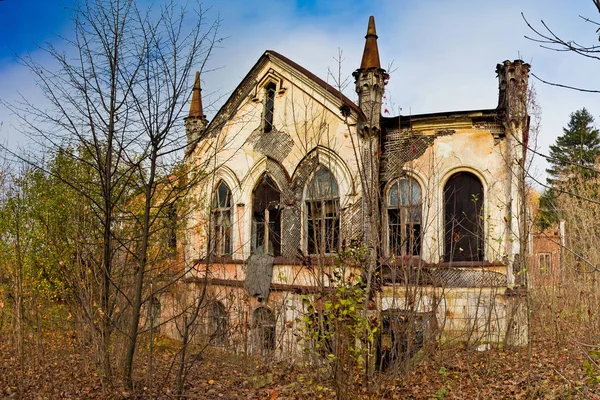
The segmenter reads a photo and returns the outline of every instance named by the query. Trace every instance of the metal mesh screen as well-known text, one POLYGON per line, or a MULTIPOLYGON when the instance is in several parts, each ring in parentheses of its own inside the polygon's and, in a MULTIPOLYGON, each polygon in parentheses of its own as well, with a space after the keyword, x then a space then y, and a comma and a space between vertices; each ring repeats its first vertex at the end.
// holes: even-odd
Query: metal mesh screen
POLYGON ((458 287, 467 288, 490 287, 507 287, 506 275, 494 271, 451 268, 445 268, 425 267, 417 268, 413 267, 409 268, 384 266, 382 270, 383 284, 404 283, 419 285, 427 285, 439 287, 458 287))

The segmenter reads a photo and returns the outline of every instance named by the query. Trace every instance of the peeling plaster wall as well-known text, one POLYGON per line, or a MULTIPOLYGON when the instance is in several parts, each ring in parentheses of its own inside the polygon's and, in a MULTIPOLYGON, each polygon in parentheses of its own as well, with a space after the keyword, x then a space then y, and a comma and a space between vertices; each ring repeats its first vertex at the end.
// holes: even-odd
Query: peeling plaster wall
MULTIPOLYGON (((302 315, 301 290, 329 284, 325 275, 316 276, 318 269, 307 265, 311 260, 301 257, 305 248, 304 203, 306 183, 320 163, 329 168, 337 180, 340 194, 341 236, 347 241, 360 237, 363 224, 359 162, 356 156, 362 154, 363 140, 356 130, 356 115, 351 115, 348 124, 341 114, 339 104, 315 88, 314 82, 297 74, 287 65, 274 61, 264 62, 240 90, 245 96, 227 109, 227 116, 201 141, 191 158, 192 169, 208 176, 195 190, 193 200, 199 204, 188 224, 186 259, 189 265, 206 256, 210 195, 220 179, 224 180, 232 191, 232 258, 211 265, 208 278, 221 282, 209 285, 211 298, 221 300, 230 312, 230 323, 237 327, 230 340, 236 350, 251 351, 252 311, 259 306, 269 306, 277 315, 278 354, 299 349, 297 317, 302 315), (282 259, 273 264, 271 284, 278 287, 261 304, 243 289, 251 246, 252 190, 265 171, 271 175, 281 191, 282 217, 282 259), (265 133, 262 124, 264 85, 270 80, 277 83, 274 109, 273 130, 265 133)), ((511 141, 494 110, 488 110, 486 115, 476 111, 416 117, 407 125, 386 130, 382 145, 380 183, 383 189, 396 178, 407 175, 414 177, 421 185, 423 196, 423 261, 434 264, 442 260, 444 252, 444 185, 455 172, 468 171, 479 177, 483 187, 485 222, 485 261, 498 262, 489 270, 506 276, 510 286, 514 282, 509 267, 519 250, 518 227, 511 215, 517 215, 519 194, 512 175, 519 142, 511 141)), ((435 312, 437 322, 448 338, 470 332, 486 342, 501 342, 515 319, 522 318, 522 306, 518 298, 505 295, 504 288, 481 287, 421 287, 414 301, 416 312, 435 312)), ((412 307, 405 299, 409 285, 384 285, 379 300, 380 309, 398 308, 406 310, 412 307)), ((205 265, 199 263, 193 275, 202 279, 205 265)), ((481 271, 481 282, 507 282, 495 276, 487 280, 481 271)), ((523 331, 518 331, 513 342, 524 343, 523 331)), ((474 267, 466 272, 477 275, 474 267)))
POLYGON ((469 288, 411 287, 404 287, 386 286, 383 291, 381 299, 381 310, 411 310, 415 313, 431 313, 435 315, 437 328, 442 334, 443 340, 457 340, 461 342, 467 341, 471 343, 505 343, 509 345, 522 345, 527 343, 527 331, 522 329, 526 324, 526 317, 523 313, 524 301, 522 297, 507 295, 504 288, 469 288), (516 327, 522 328, 516 331, 516 327))
POLYGON ((476 175, 483 185, 485 222, 485 261, 503 261, 512 256, 507 254, 509 248, 506 234, 510 199, 506 191, 510 171, 508 167, 510 163, 507 159, 507 139, 497 137, 496 126, 474 125, 471 119, 465 117, 459 121, 420 121, 413 124, 413 129, 398 130, 388 133, 389 143, 384 146, 382 180, 384 185, 395 178, 406 175, 414 177, 421 185, 423 197, 423 259, 434 264, 444 256, 444 185, 453 174, 460 171, 467 171, 476 175))
POLYGON ((252 190, 263 173, 268 172, 274 179, 282 194, 282 255, 288 258, 298 257, 300 249, 305 249, 304 228, 302 222, 304 191, 307 181, 319 164, 326 166, 336 178, 340 194, 340 211, 345 221, 342 227, 344 237, 350 239, 358 235, 356 228, 360 212, 360 176, 352 143, 360 145, 361 138, 357 135, 353 118, 347 123, 337 105, 314 90, 309 83, 298 78, 280 66, 267 63, 256 76, 256 86, 218 132, 205 138, 194 154, 196 169, 216 170, 195 192, 200 205, 190 224, 193 232, 190 242, 188 260, 205 257, 206 237, 205 232, 209 222, 207 204, 214 185, 223 178, 232 191, 234 206, 233 259, 244 260, 249 256, 251 247, 250 240, 252 190), (264 93, 262 88, 269 79, 277 83, 277 93, 275 97, 273 131, 263 133, 262 120, 264 93))

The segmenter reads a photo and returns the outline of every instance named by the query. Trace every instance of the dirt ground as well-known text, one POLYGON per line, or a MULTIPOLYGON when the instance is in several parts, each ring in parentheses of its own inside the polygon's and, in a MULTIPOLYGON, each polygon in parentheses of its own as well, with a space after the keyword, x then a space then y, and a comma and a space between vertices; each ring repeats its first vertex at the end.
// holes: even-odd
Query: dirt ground
MULTIPOLYGON (((593 368, 593 357, 589 359, 589 349, 573 340, 566 340, 560 345, 550 340, 538 340, 533 343, 531 360, 526 348, 513 351, 492 349, 484 351, 463 348, 437 349, 431 356, 422 356, 408 374, 377 374, 369 388, 360 388, 351 398, 395 399, 600 399, 600 371, 593 368)), ((26 399, 154 398, 174 398, 175 382, 174 343, 161 337, 155 343, 151 367, 147 343, 142 345, 138 359, 135 395, 124 391, 118 384, 102 393, 101 380, 89 358, 89 351, 78 345, 71 335, 49 333, 42 343, 29 343, 24 363, 23 387, 26 399)), ((245 357, 228 354, 224 350, 212 349, 199 357, 187 380, 185 399, 321 399, 335 398, 335 394, 328 385, 324 371, 300 364, 278 363, 265 363, 245 357)), ((10 337, 0 338, 0 398, 19 398, 20 363, 10 337)), ((115 365, 116 376, 120 366, 115 365)))

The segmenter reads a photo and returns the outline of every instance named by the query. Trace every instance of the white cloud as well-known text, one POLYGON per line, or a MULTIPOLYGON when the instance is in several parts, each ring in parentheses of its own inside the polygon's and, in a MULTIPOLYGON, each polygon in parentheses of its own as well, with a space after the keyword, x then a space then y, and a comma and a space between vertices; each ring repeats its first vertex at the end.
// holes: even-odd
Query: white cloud
MULTIPOLYGON (((566 2, 558 0, 538 0, 525 2, 516 0, 497 2, 466 0, 424 0, 417 2, 388 0, 379 2, 333 0, 326 3, 315 2, 318 8, 298 8, 296 2, 232 0, 215 5, 211 11, 213 18, 219 11, 223 20, 221 35, 229 37, 213 54, 208 68, 220 68, 203 75, 205 101, 210 117, 266 49, 276 50, 328 81, 327 68, 338 69, 335 60, 339 48, 343 50, 342 74, 347 78, 358 66, 363 48, 368 16, 375 15, 382 63, 385 69, 393 60, 394 69, 388 88, 395 110, 401 106, 403 114, 491 108, 497 105, 497 83, 494 70, 497 63, 519 57, 532 64, 532 72, 546 80, 587 87, 594 84, 599 61, 585 60, 575 55, 549 51, 526 39, 523 35, 534 36, 521 17, 521 11, 537 29, 542 27, 538 20, 543 19, 561 36, 595 44, 597 40, 594 26, 581 20, 578 15, 598 16, 592 2, 566 2), (217 100, 214 106, 210 108, 210 100, 217 100)), ((540 150, 545 153, 567 123, 570 113, 585 106, 600 122, 600 96, 575 92, 544 85, 531 78, 536 87, 543 117, 539 140, 540 150)), ((12 99, 17 89, 29 96, 39 96, 31 86, 31 76, 19 66, 0 66, 0 97, 12 99)), ((0 109, 0 121, 10 120, 5 111, 0 109)), ((536 160, 539 172, 546 168, 543 160, 536 160)), ((346 94, 353 98, 353 85, 349 84, 346 94)), ((0 133, 0 140, 6 136, 6 125, 0 133)), ((8 136, 10 142, 18 139, 8 136)))

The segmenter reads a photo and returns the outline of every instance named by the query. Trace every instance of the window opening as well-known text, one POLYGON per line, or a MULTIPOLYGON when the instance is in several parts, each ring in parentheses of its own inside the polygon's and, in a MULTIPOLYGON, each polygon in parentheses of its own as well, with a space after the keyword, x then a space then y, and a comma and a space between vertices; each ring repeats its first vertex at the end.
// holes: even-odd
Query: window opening
POLYGON ((209 309, 210 331, 210 338, 212 343, 218 345, 223 345, 227 343, 228 315, 225 307, 222 302, 217 301, 212 303, 209 309))
POLYGON ((220 256, 230 255, 232 251, 231 232, 232 221, 231 214, 232 207, 231 192, 227 185, 222 180, 217 187, 213 197, 211 213, 212 214, 213 232, 213 249, 215 255, 220 256))
POLYGON ((474 174, 466 172, 459 172, 451 177, 446 184, 444 189, 445 197, 445 261, 484 261, 484 226, 483 203, 483 188, 481 182, 474 174))
POLYGON ((321 166, 316 171, 308 184, 306 196, 307 236, 307 250, 309 254, 326 254, 336 252, 339 246, 340 235, 339 218, 339 194, 337 182, 332 173, 326 168, 321 166))
POLYGON ((552 269, 552 254, 550 253, 541 253, 539 254, 538 255, 538 261, 539 269, 540 273, 544 274, 548 274, 551 273, 552 269))
POLYGON ((265 92, 264 115, 264 124, 263 128, 264 132, 270 132, 273 130, 274 112, 274 108, 276 89, 276 84, 273 82, 269 82, 265 87, 265 92))
POLYGON ((421 253, 421 238, 422 234, 421 215, 421 190, 417 181, 411 178, 403 178, 396 181, 389 189, 387 199, 388 234, 389 254, 391 255, 404 256, 408 255, 419 256, 421 253))
POLYGON ((426 313, 416 313, 395 309, 382 310, 382 327, 379 346, 378 347, 378 366, 381 370, 385 370, 391 367, 397 367, 398 363, 412 358, 423 346, 431 328, 429 323, 435 318, 426 313))
POLYGON ((253 314, 256 331, 257 350, 264 354, 274 350, 276 342, 275 340, 276 326, 276 321, 273 313, 268 307, 260 307, 255 309, 253 314))
POLYGON ((277 256, 281 255, 281 215, 280 192, 273 179, 265 173, 253 191, 252 226, 252 251, 256 254, 269 254, 277 256))
POLYGON ((155 332, 159 331, 160 326, 161 312, 161 303, 156 297, 152 297, 149 302, 147 314, 148 324, 151 329, 155 332))
POLYGON ((176 250, 177 246, 177 211, 175 205, 172 203, 167 206, 166 212, 167 236, 167 242, 168 248, 173 254, 176 250))

